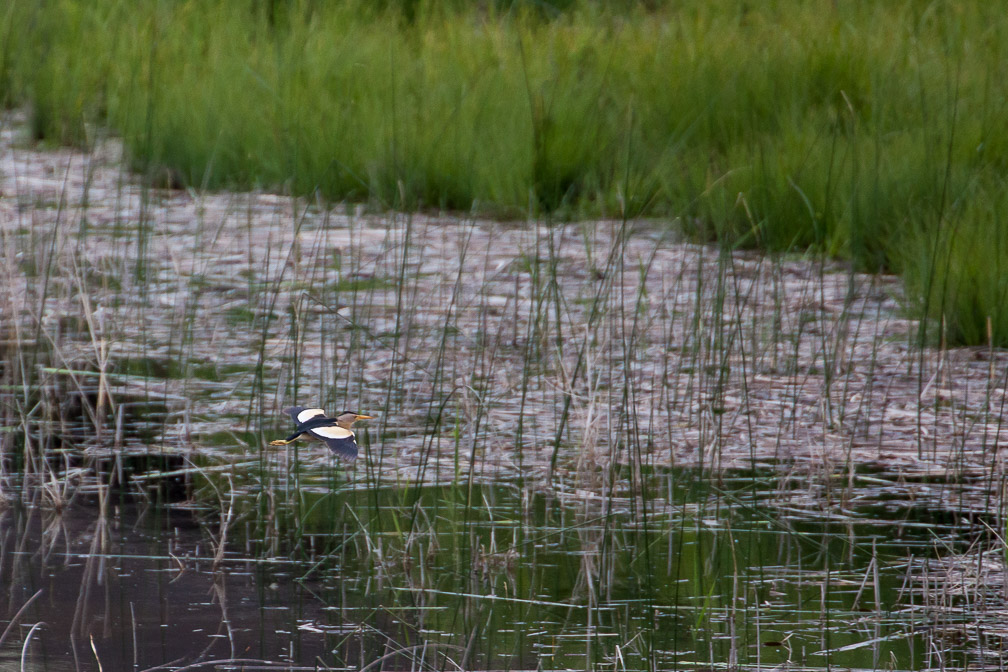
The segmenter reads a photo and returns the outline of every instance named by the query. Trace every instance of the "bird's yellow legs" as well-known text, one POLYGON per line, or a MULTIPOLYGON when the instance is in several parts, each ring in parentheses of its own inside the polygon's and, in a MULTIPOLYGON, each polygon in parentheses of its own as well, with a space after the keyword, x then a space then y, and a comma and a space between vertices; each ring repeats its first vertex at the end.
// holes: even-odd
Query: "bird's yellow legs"
POLYGON ((274 446, 280 446, 287 445, 294 442, 292 440, 278 439, 279 440, 274 440, 269 443, 269 445, 274 446))

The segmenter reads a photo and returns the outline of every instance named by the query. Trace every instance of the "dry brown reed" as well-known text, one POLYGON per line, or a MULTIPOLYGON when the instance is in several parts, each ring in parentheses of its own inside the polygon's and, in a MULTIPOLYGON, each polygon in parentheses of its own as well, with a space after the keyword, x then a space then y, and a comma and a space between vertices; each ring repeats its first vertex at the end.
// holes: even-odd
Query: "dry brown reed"
POLYGON ((438 215, 371 214, 263 193, 202 193, 150 190, 124 171, 115 142, 105 141, 88 154, 66 149, 43 152, 20 145, 18 118, 7 117, 0 143, 2 277, 9 290, 3 298, 3 455, 19 454, 24 477, 44 484, 54 505, 72 496, 56 474, 75 474, 76 459, 52 460, 66 449, 120 473, 126 456, 201 455, 206 462, 257 459, 265 436, 282 430, 278 409, 288 402, 308 402, 362 409, 381 417, 363 439, 369 454, 356 477, 401 483, 526 478, 551 483, 561 493, 611 493, 613 470, 629 465, 619 478, 665 466, 779 469, 816 482, 874 467, 901 478, 990 476, 1004 453, 1000 422, 1008 354, 989 349, 925 350, 913 346, 913 325, 901 316, 898 282, 804 259, 724 251, 677 242, 674 222, 497 222, 438 215))

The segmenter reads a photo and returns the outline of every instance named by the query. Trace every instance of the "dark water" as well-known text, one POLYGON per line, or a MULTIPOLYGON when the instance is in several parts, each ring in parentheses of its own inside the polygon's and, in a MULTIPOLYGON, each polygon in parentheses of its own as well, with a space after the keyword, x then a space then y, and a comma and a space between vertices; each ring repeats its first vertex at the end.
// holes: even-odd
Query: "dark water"
MULTIPOLYGON (((0 586, 6 620, 36 594, 3 644, 2 668, 49 670, 240 669, 708 669, 734 665, 751 668, 783 664, 812 668, 917 669, 934 664, 931 643, 908 586, 908 559, 929 555, 939 538, 955 544, 955 529, 925 509, 891 506, 840 516, 813 512, 787 513, 760 503, 761 494, 743 485, 716 493, 671 474, 652 485, 667 498, 557 498, 510 485, 344 490, 295 497, 298 529, 276 511, 267 516, 253 506, 234 515, 221 564, 213 566, 219 521, 180 510, 121 502, 103 520, 94 505, 76 505, 61 514, 12 506, 0 514, 0 586)), ((944 651, 944 664, 955 665, 955 652, 944 651)))

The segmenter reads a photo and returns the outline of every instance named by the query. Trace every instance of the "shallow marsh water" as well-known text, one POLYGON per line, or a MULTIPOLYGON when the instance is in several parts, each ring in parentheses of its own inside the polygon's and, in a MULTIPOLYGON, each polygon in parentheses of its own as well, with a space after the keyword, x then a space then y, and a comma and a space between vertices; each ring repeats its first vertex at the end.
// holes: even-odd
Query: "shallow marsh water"
POLYGON ((935 525, 929 511, 906 502, 880 518, 878 510, 849 512, 841 518, 815 513, 785 516, 760 502, 775 481, 753 473, 724 480, 716 493, 694 473, 676 471, 649 477, 645 493, 662 491, 661 499, 640 498, 636 512, 614 511, 589 500, 576 505, 511 484, 404 491, 387 488, 374 492, 344 488, 305 502, 334 512, 318 529, 304 531, 304 545, 277 558, 257 553, 240 516, 234 520, 227 552, 214 570, 213 520, 202 529, 189 511, 116 505, 102 523, 91 506, 76 506, 61 514, 14 506, 0 515, 0 583, 8 619, 39 589, 42 593, 18 619, 23 636, 38 622, 30 638, 16 637, 7 645, 5 670, 23 659, 35 670, 120 669, 343 669, 706 669, 737 666, 745 670, 789 662, 798 669, 923 669, 963 662, 966 652, 936 651, 928 613, 911 583, 912 559, 964 544, 955 524, 935 525))
POLYGON ((0 131, 0 376, 0 492, 4 497, 0 574, 9 618, 41 588, 4 641, 7 668, 71 669, 145 669, 164 664, 255 668, 452 669, 643 669, 753 667, 896 669, 997 667, 1002 631, 977 619, 1006 608, 1001 549, 1007 353, 992 349, 918 348, 894 278, 859 275, 842 266, 685 244, 662 222, 503 223, 444 216, 363 213, 270 195, 150 190, 127 172, 112 141, 92 152, 42 151, 18 143, 16 119, 0 131), (360 426, 364 455, 351 470, 338 470, 322 453, 299 446, 267 451, 265 443, 290 431, 281 407, 294 402, 350 407, 379 417, 360 426))

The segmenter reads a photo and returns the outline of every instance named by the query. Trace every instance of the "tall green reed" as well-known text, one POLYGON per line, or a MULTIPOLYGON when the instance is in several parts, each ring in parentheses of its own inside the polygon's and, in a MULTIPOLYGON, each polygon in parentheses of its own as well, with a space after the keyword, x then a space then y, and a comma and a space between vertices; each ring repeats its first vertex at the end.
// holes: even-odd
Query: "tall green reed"
MULTIPOLYGON (((36 136, 80 143, 93 123, 106 123, 121 133, 137 165, 166 170, 173 180, 206 187, 288 184, 294 192, 370 202, 381 208, 438 208, 519 216, 531 209, 565 217, 616 213, 678 215, 693 235, 782 252, 810 248, 868 267, 906 272, 908 290, 923 299, 913 278, 929 272, 903 250, 930 238, 916 223, 921 213, 953 207, 967 183, 988 194, 998 189, 1005 140, 998 124, 1005 20, 982 5, 837 6, 824 12, 817 1, 751 10, 702 4, 612 9, 577 2, 558 14, 421 3, 408 21, 399 10, 346 3, 319 8, 294 4, 278 16, 227 3, 187 5, 169 12, 162 4, 107 1, 95 6, 44 10, 17 4, 9 13, 9 25, 28 28, 35 40, 17 41, 6 61, 14 100, 31 99, 36 136)), ((947 334, 958 341, 977 342, 988 315, 973 316, 969 303, 989 304, 976 289, 944 297, 968 324, 947 334)), ((1001 229, 1001 213, 988 224, 1001 229)))

